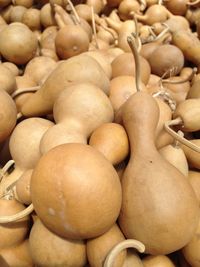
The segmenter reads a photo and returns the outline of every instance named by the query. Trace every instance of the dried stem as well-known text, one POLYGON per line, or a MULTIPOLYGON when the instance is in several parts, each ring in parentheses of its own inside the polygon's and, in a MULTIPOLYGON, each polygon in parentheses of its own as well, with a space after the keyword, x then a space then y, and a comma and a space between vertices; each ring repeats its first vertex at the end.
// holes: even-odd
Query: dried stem
POLYGON ((99 49, 99 47, 97 39, 96 27, 94 13, 94 9, 92 5, 91 8, 91 14, 92 22, 92 26, 94 37, 95 42, 96 46, 96 49, 99 49))
POLYGON ((107 256, 103 267, 112 267, 117 256, 121 251, 127 248, 133 248, 137 249, 140 253, 143 253, 145 251, 145 247, 144 244, 137 240, 132 239, 128 239, 121 242, 115 246, 114 247, 107 256))
POLYGON ((179 117, 173 120, 168 121, 164 123, 164 127, 167 132, 175 139, 179 141, 181 143, 185 145, 195 151, 199 153, 200 153, 200 147, 194 144, 188 140, 181 136, 169 127, 171 126, 175 126, 183 124, 183 122, 181 118, 179 117))
POLYGON ((180 80, 174 80, 166 79, 162 79, 161 83, 163 84, 164 83, 177 84, 184 83, 191 80, 196 72, 197 72, 197 68, 192 68, 190 72, 188 72, 187 76, 181 77, 181 75, 179 76, 180 78, 180 80))
POLYGON ((141 73, 140 60, 139 56, 135 42, 135 40, 130 36, 128 36, 127 39, 127 41, 130 47, 134 57, 135 67, 135 76, 136 88, 138 92, 141 91, 142 86, 141 85, 141 73))
POLYGON ((80 18, 72 2, 70 1, 72 0, 67 0, 69 4, 74 16, 76 19, 76 24, 80 24, 81 22, 80 18))
POLYGON ((9 160, 4 166, 1 170, 0 175, 0 183, 5 174, 15 163, 15 161, 13 160, 9 160))
POLYGON ((16 90, 12 95, 11 95, 13 99, 20 95, 26 93, 35 92, 41 87, 39 86, 35 86, 33 87, 25 88, 16 90))
POLYGON ((141 38, 140 40, 139 34, 139 30, 138 23, 137 19, 135 15, 133 15, 133 18, 135 26, 135 33, 132 33, 133 37, 134 37, 137 44, 137 49, 138 53, 139 53, 142 47, 141 38))
POLYGON ((27 208, 22 211, 21 211, 14 215, 4 216, 0 216, 0 223, 4 224, 3 223, 15 222, 23 218, 32 213, 34 209, 33 204, 30 204, 27 208))

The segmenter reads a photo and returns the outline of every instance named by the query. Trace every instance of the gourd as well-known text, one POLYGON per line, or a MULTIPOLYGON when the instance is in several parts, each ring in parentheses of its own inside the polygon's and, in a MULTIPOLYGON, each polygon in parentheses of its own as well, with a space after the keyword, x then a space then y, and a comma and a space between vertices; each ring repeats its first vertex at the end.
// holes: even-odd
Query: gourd
POLYGON ((200 182, 200 172, 197 170, 189 170, 188 176, 189 180, 189 181, 191 184, 194 190, 199 201, 200 203, 200 189, 199 191, 200 186, 199 188, 200 182))
MULTIPOLYGON (((185 154, 190 168, 195 168, 199 170, 200 168, 200 154, 192 149, 186 146, 187 145, 183 145, 181 146, 185 154)), ((199 147, 200 145, 200 139, 190 139, 191 144, 192 144, 199 147)))
POLYGON ((3 177, 0 186, 0 196, 5 194, 9 188, 9 186, 13 185, 18 179, 26 170, 34 168, 41 155, 39 148, 40 142, 41 139, 46 130, 54 125, 54 123, 45 119, 41 118, 31 118, 24 120, 17 124, 10 137, 9 142, 9 147, 11 156, 15 163, 15 167, 13 171, 8 175, 3 177))
POLYGON ((71 83, 78 82, 90 82, 102 89, 106 93, 108 94, 109 86, 109 80, 102 68, 96 60, 89 56, 85 55, 78 55, 61 62, 58 65, 54 70, 48 77, 44 83, 38 91, 34 95, 30 97, 27 101, 22 107, 21 111, 23 115, 28 116, 35 116, 47 114, 51 113, 53 108, 54 103, 58 95, 65 87, 71 83))
POLYGON ((99 126, 99 127, 95 129, 90 137, 89 141, 89 145, 90 145, 95 148, 99 151, 114 165, 116 165, 125 160, 128 155, 129 151, 129 143, 128 138, 126 132, 123 127, 119 124, 115 123, 104 123, 99 126))
POLYGON ((19 245, 5 249, 2 249, 0 252, 0 263, 1 267, 8 267, 6 266, 13 267, 34 267, 34 264, 30 254, 29 247, 29 241, 27 238, 26 240, 19 244, 19 245))
POLYGON ((87 140, 94 130, 102 124, 108 122, 112 122, 113 118, 113 110, 110 102, 108 98, 102 90, 96 86, 90 83, 77 83, 69 86, 64 90, 60 93, 54 105, 53 112, 54 117, 56 125, 47 131, 42 138, 40 144, 40 150, 43 155, 45 153, 54 147, 61 144, 68 143, 87 143, 87 140))
POLYGON ((31 197, 34 208, 38 216, 47 228, 62 237, 69 239, 87 239, 96 237, 108 231, 116 221, 120 213, 122 194, 120 180, 113 166, 100 152, 88 145, 84 144, 69 143, 60 145, 55 147, 42 156, 33 171, 31 179, 31 197), (46 197, 46 192, 48 186, 48 197, 46 197))
MULTIPOLYGON (((107 255, 114 246, 125 239, 120 229, 117 224, 114 224, 107 232, 100 236, 92 239, 87 240, 86 246, 87 252, 88 261, 91 267, 102 267, 104 262, 107 255)), ((113 267, 122 266, 125 260, 126 256, 126 250, 124 250, 117 256, 113 265, 113 267)))
POLYGON ((8 94, 14 93, 13 92, 16 88, 16 83, 14 74, 12 73, 10 69, 7 68, 4 64, 0 64, 0 78, 1 86, 1 90, 5 90, 8 94))
MULTIPOLYGON (((198 223, 199 213, 198 201, 188 180, 174 167, 165 160, 158 152, 155 146, 155 130, 159 116, 159 110, 154 98, 145 92, 139 91, 134 94, 127 100, 122 109, 122 117, 125 128, 129 137, 131 153, 129 162, 122 178, 122 187, 123 197, 121 210, 119 218, 119 225, 126 238, 134 238, 143 242, 146 248, 145 252, 153 255, 168 254, 181 248, 189 242, 195 231, 198 223), (180 218, 182 218, 182 223, 180 226, 180 218), (187 215, 187 221, 184 219, 187 215)), ((133 50, 138 64, 136 49, 130 37, 128 40, 133 50)))
POLYGON ((164 255, 159 255, 157 256, 147 256, 142 259, 143 266, 146 267, 175 267, 175 265, 170 258, 164 255))
POLYGON ((51 267, 58 266, 68 266, 81 267, 85 266, 86 262, 86 246, 84 240, 71 240, 62 238, 58 236, 52 232, 47 229, 41 221, 40 219, 37 219, 33 225, 30 232, 29 241, 29 246, 30 252, 33 262, 39 266, 47 266, 51 267))

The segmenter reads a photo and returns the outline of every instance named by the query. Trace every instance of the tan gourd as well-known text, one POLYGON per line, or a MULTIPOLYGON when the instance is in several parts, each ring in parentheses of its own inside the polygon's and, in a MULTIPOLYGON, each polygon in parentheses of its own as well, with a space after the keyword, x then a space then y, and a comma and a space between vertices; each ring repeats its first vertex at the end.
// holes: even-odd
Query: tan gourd
POLYGON ((123 20, 131 19, 134 13, 140 13, 140 7, 141 9, 139 2, 134 0, 135 1, 127 0, 123 0, 119 5, 118 9, 119 17, 123 20))
POLYGON ((144 257, 144 259, 142 261, 144 267, 175 267, 175 265, 172 260, 168 257, 164 255, 159 255, 157 256, 148 256, 144 257))
MULTIPOLYGON (((195 232, 199 218, 199 211, 198 202, 193 190, 187 179, 173 166, 169 163, 160 155, 155 146, 155 131, 159 116, 159 109, 157 104, 153 97, 143 91, 138 91, 129 98, 124 105, 122 111, 122 117, 125 128, 129 137, 131 153, 129 162, 122 178, 122 186, 123 198, 121 212, 119 218, 119 224, 126 238, 134 238, 143 242, 146 248, 145 252, 153 255, 166 254, 178 250, 189 242, 195 232), (184 219, 187 215, 187 220, 184 219), (182 223, 180 224, 180 217, 182 223)), ((130 37, 128 40, 133 50, 138 63, 138 57, 134 43, 130 37)))
POLYGON ((182 130, 188 132, 192 132, 200 130, 200 100, 199 98, 196 98, 192 99, 188 99, 180 103, 179 104, 176 109, 173 115, 173 118, 180 121, 179 124, 182 124, 182 130))
POLYGON ((188 175, 188 165, 186 157, 183 150, 180 145, 176 140, 174 143, 163 147, 159 150, 159 153, 168 161, 181 172, 181 173, 187 177, 188 175))
POLYGON ((38 56, 29 61, 25 68, 24 73, 25 75, 29 75, 37 85, 41 84, 44 81, 51 72, 52 71, 54 70, 57 65, 56 61, 51 58, 42 56, 38 56))
POLYGON ((56 25, 56 22, 53 10, 50 4, 51 3, 46 3, 40 10, 40 19, 41 25, 45 28, 46 28, 50 26, 56 25))
POLYGON ((96 85, 101 88, 104 92, 108 94, 109 86, 109 80, 101 67, 98 62, 94 59, 86 55, 78 55, 60 63, 52 73, 48 77, 44 83, 38 91, 26 102, 22 108, 22 113, 26 116, 32 116, 45 114, 52 113, 53 105, 58 95, 65 87, 71 83, 76 82, 90 82, 96 85))
POLYGON ((34 0, 12 0, 13 4, 15 5, 26 6, 24 7, 29 8, 33 6, 34 0))
POLYGON ((28 9, 24 12, 24 13, 22 17, 22 23, 23 23, 29 27, 32 31, 41 30, 40 15, 40 10, 39 10, 35 8, 30 8, 28 9))
MULTIPOLYGON (((135 79, 133 76, 127 75, 121 75, 112 79, 110 83, 109 96, 109 98, 113 107, 114 111, 117 112, 122 105, 130 96, 131 95, 136 92, 136 88, 135 79)), ((145 90, 145 86, 143 83, 142 86, 143 90, 145 90)))
POLYGON ((19 75, 21 71, 20 70, 17 65, 16 65, 13 63, 5 61, 6 62, 2 62, 2 65, 6 67, 11 71, 14 76, 15 76, 19 75))
MULTIPOLYGON (((199 169, 200 169, 200 154, 192 149, 184 145, 182 145, 182 147, 186 156, 189 166, 189 167, 194 168, 192 167, 199 169)), ((200 145, 200 139, 191 139, 190 142, 195 145, 199 147, 200 145)))
POLYGON ((55 52, 56 52, 55 45, 55 38, 57 34, 58 30, 59 29, 55 26, 50 26, 46 28, 42 33, 39 42, 40 40, 40 44, 41 50, 42 52, 42 49, 46 49, 53 50, 55 52))
POLYGON ((116 123, 104 123, 94 130, 89 140, 89 145, 90 145, 95 148, 99 151, 114 165, 118 164, 121 162, 128 156, 129 148, 128 138, 126 132, 122 126, 116 123))
POLYGON ((151 72, 156 75, 161 76, 169 69, 173 68, 174 66, 175 70, 174 76, 180 73, 180 72, 184 65, 184 58, 183 54, 181 50, 175 46, 170 44, 164 44, 159 46, 153 51, 148 60, 150 64, 151 68, 151 72))
POLYGON ((184 16, 186 13, 188 6, 187 7, 188 0, 173 0, 169 1, 164 1, 164 3, 167 8, 171 13, 175 15, 179 15, 184 16))
POLYGON ((0 7, 2 8, 7 6, 7 5, 11 4, 12 0, 2 0, 0 3, 0 7))
POLYGON ((33 261, 31 257, 29 246, 29 240, 27 239, 18 245, 10 248, 4 249, 0 251, 0 263, 1 267, 34 267, 34 265, 33 261))
POLYGON ((16 83, 14 74, 12 73, 10 69, 7 68, 4 64, 0 64, 0 78, 1 86, 1 90, 5 90, 8 94, 11 94, 16 88, 16 83))
POLYGON ((121 203, 121 186, 118 175, 112 165, 100 152, 88 145, 71 143, 57 146, 42 156, 34 170, 31 179, 31 196, 34 208, 38 216, 49 229, 63 237, 71 239, 87 239, 96 237, 108 231, 117 219, 120 211, 121 203), (48 184, 48 198, 45 197, 47 186, 48 184), (57 161, 58 157, 61 160, 57 161), (77 195, 79 200, 77 202, 77 195))
POLYGON ((200 185, 200 172, 196 170, 189 170, 188 176, 189 180, 189 181, 191 184, 194 190, 199 201, 200 203, 200 189, 199 191, 200 185))
POLYGON ((24 24, 20 23, 12 23, 0 32, 0 52, 4 58, 16 64, 25 64, 31 59, 35 56, 38 44, 37 39, 33 32, 24 24))
MULTIPOLYGON (((117 224, 114 224, 107 232, 100 236, 93 239, 87 240, 86 246, 89 265, 92 267, 102 267, 106 257, 110 251, 115 245, 124 240, 125 240, 125 238, 117 224)), ((122 267, 126 257, 126 250, 123 250, 116 258, 113 267, 122 267)))
POLYGON ((16 106, 13 100, 9 94, 3 90, 0 90, 0 114, 1 118, 0 123, 0 143, 4 141, 10 134, 14 128, 16 124, 17 118, 17 111, 16 106))
POLYGON ((198 227, 193 237, 192 238, 182 250, 182 253, 187 262, 193 267, 199 267, 200 265, 200 256, 199 252, 200 248, 200 241, 199 237, 200 231, 200 222, 198 226, 198 227))
POLYGON ((93 131, 97 128, 102 124, 108 122, 112 122, 113 118, 113 110, 110 102, 107 96, 97 87, 92 84, 88 83, 77 83, 68 87, 60 93, 54 105, 53 113, 56 125, 47 131, 44 135, 41 141, 40 148, 41 153, 44 154, 52 148, 58 145, 66 143, 87 143, 87 140, 93 131))
POLYGON ((103 51, 110 63, 112 63, 115 58, 119 55, 124 53, 125 52, 121 49, 117 47, 109 47, 108 49, 103 51))
POLYGON ((37 219, 33 225, 30 232, 29 241, 29 247, 31 256, 34 263, 38 266, 46 266, 50 267, 61 266, 66 266, 81 267, 85 266, 87 258, 86 257, 86 248, 84 240, 75 240, 65 239, 58 236, 52 232, 48 230, 41 221, 40 219, 37 219))
MULTIPOLYGON (((112 78, 114 78, 118 76, 127 75, 135 76, 134 58, 132 54, 127 52, 116 57, 113 61, 111 65, 112 65, 112 78)), ((141 74, 141 79, 144 84, 147 84, 148 81, 150 76, 151 71, 150 66, 147 60, 141 56, 140 57, 140 61, 142 71, 141 74)))
POLYGON ((12 158, 15 162, 15 167, 11 174, 7 176, 3 177, 0 186, 0 195, 2 196, 9 188, 9 186, 13 185, 24 172, 29 169, 33 169, 41 156, 39 148, 41 138, 48 128, 53 127, 54 123, 45 119, 41 118, 30 118, 25 120, 24 120, 17 124, 10 137, 9 144, 10 151, 12 158))
POLYGON ((10 22, 22 22, 22 20, 23 16, 27 9, 26 7, 22 6, 13 6, 12 10, 10 12, 10 22))
MULTIPOLYGON (((0 251, 5 248, 9 248, 20 244, 25 239, 27 235, 29 230, 30 218, 27 216, 22 219, 22 220, 15 222, 0 224, 0 232, 1 236, 0 245, 0 251)), ((13 198, 14 197, 4 196, 6 197, 0 199, 0 217, 2 216, 6 216, 13 215, 25 209, 24 205, 23 205, 13 198)))

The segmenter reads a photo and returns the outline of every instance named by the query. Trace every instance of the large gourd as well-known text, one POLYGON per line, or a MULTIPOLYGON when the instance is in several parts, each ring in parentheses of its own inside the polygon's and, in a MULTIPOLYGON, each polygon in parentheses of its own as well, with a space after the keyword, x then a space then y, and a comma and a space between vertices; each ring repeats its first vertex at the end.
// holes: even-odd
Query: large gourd
MULTIPOLYGON (((133 238, 143 242, 146 248, 145 252, 153 255, 168 254, 181 248, 189 242, 196 230, 199 216, 199 211, 197 199, 187 179, 174 167, 165 160, 158 152, 155 145, 155 130, 158 122, 159 114, 159 109, 157 104, 153 97, 147 93, 138 91, 129 98, 122 108, 122 115, 123 123, 129 137, 131 153, 129 162, 122 178, 122 192, 123 198, 121 212, 119 218, 120 227, 127 238, 133 238)), ((134 49, 134 44, 130 41, 130 43, 134 49)))

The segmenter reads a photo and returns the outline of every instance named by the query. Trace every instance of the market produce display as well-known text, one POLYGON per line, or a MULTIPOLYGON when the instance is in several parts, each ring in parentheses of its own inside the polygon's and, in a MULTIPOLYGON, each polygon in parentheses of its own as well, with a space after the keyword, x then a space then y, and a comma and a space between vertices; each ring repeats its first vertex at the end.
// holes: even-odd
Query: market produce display
POLYGON ((0 267, 200 267, 200 60, 200 0, 1 0, 0 5, 0 267))

